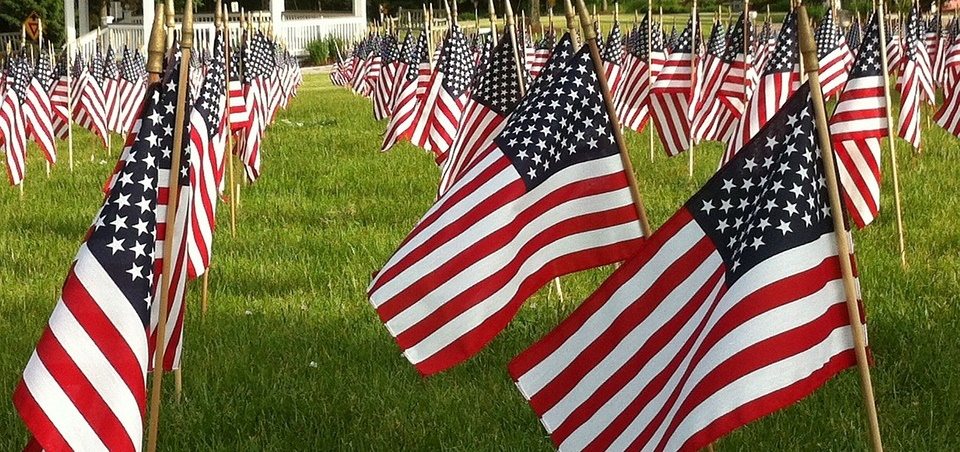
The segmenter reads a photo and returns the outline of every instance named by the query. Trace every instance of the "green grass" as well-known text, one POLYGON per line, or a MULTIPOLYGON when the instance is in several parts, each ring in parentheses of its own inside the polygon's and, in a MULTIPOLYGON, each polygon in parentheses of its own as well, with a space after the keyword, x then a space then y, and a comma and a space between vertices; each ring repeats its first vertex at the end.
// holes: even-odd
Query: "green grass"
MULTIPOLYGON (((364 296, 371 273, 382 264, 433 200, 438 173, 430 156, 405 144, 385 155, 377 152, 384 124, 371 120, 370 102, 310 75, 300 95, 267 134, 262 181, 243 190, 237 238, 229 236, 227 208, 222 207, 209 290, 212 303, 205 319, 199 311, 200 284, 190 286, 184 365, 184 401, 173 402, 172 379, 168 377, 161 422, 161 450, 550 450, 549 440, 506 373, 507 361, 551 329, 602 281, 610 269, 600 269, 563 278, 565 305, 547 289, 530 299, 510 326, 477 357, 447 373, 422 380, 400 353, 364 296)), ((883 435, 889 450, 955 450, 960 448, 960 232, 955 223, 960 203, 960 142, 933 127, 925 132, 925 153, 918 156, 899 142, 910 268, 899 268, 889 165, 885 169, 883 213, 875 225, 855 234, 876 367, 873 374, 883 435)), ((115 159, 98 150, 95 163, 88 160, 94 145, 87 133, 78 131, 76 172, 68 172, 64 161, 47 180, 37 154, 33 154, 24 199, 9 187, 0 191, 0 395, 0 451, 21 448, 27 435, 8 399, 53 307, 70 262, 102 198, 98 190, 115 159)), ((848 370, 804 401, 719 440, 718 450, 864 450, 867 446, 856 373, 848 370)), ((718 145, 697 147, 695 179, 688 181, 686 157, 668 159, 658 150, 651 164, 645 135, 628 134, 628 142, 653 225, 662 224, 714 171, 719 154, 718 145)))

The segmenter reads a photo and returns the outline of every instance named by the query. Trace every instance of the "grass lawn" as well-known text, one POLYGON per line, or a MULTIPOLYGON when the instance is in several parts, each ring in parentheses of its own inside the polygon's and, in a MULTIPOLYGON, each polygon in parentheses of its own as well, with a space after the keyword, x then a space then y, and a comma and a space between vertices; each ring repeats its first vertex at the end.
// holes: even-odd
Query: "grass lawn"
MULTIPOLYGON (((223 205, 209 285, 211 307, 205 318, 199 311, 200 283, 190 286, 184 358, 184 400, 173 402, 172 378, 168 378, 161 421, 161 450, 550 450, 550 441, 506 373, 506 362, 553 327, 605 278, 609 267, 562 278, 566 304, 546 288, 530 300, 511 324, 481 355, 444 374, 423 380, 402 356, 364 296, 371 274, 384 262, 433 200, 438 174, 430 156, 406 144, 385 155, 377 152, 384 124, 372 120, 370 101, 330 85, 325 75, 308 76, 299 96, 266 135, 262 181, 243 190, 237 237, 229 236, 229 210, 223 205)), ((876 367, 873 372, 882 431, 888 450, 960 450, 960 240, 960 141, 933 127, 925 133, 925 152, 919 156, 899 143, 910 268, 899 268, 890 173, 886 150, 883 213, 874 226, 855 234, 876 367)), ((8 399, 51 312, 74 254, 102 199, 98 189, 116 159, 99 149, 91 162, 92 141, 86 132, 78 132, 76 172, 67 171, 65 145, 61 163, 47 180, 37 153, 32 155, 24 199, 9 187, 0 191, 0 392, 0 451, 22 448, 27 434, 8 399)), ((868 445, 856 371, 846 371, 808 399, 719 440, 718 450, 864 450, 868 445)), ((629 146, 653 225, 660 225, 713 173, 721 149, 715 144, 696 148, 696 177, 688 181, 686 156, 668 160, 659 149, 651 163, 645 135, 628 134, 629 146)))

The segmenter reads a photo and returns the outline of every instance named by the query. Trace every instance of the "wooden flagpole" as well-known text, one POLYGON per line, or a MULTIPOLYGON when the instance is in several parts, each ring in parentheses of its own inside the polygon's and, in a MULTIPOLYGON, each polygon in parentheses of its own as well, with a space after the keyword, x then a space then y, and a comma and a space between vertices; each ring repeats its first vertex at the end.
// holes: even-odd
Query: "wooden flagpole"
MULTIPOLYGON (((652 77, 653 73, 652 68, 652 45, 653 41, 652 32, 652 25, 653 21, 652 14, 652 0, 648 0, 647 21, 648 61, 647 59, 648 69, 648 84, 652 87, 653 82, 652 77)), ((654 125, 651 114, 648 107, 647 129, 648 127, 648 144, 650 157, 650 161, 654 162, 654 125)), ((661 10, 661 21, 662 19, 662 8, 661 10)))
POLYGON ((644 237, 650 237, 652 232, 634 172, 632 163, 629 158, 619 119, 616 113, 605 72, 603 70, 602 59, 599 52, 596 31, 592 26, 588 12, 583 0, 577 0, 577 9, 580 17, 582 32, 584 33, 585 43, 589 48, 589 52, 595 68, 598 81, 600 85, 605 106, 611 122, 611 126, 614 137, 619 149, 620 158, 626 174, 632 198, 644 237))
MULTIPOLYGON (((19 195, 21 200, 23 199, 25 194, 24 189, 25 182, 26 158, 26 147, 29 142, 25 140, 24 145, 23 163, 24 172, 21 180, 18 187, 19 189, 19 195)), ((21 28, 21 55, 24 51, 25 45, 26 26, 24 23, 21 28)), ((8 59, 12 59, 12 47, 8 41, 7 48, 8 59)))
POLYGON ((800 50, 804 60, 811 92, 819 144, 822 155, 833 222, 838 249, 838 256, 842 273, 847 310, 851 327, 864 404, 867 413, 872 446, 875 452, 882 452, 882 444, 867 355, 865 336, 860 314, 857 285, 853 275, 851 259, 851 250, 846 230, 839 192, 834 158, 818 71, 819 65, 816 46, 805 6, 800 5, 798 9, 800 50))
MULTIPOLYGON (((155 302, 159 303, 158 323, 155 333, 157 337, 155 348, 149 415, 147 451, 154 452, 157 446, 164 357, 166 342, 167 299, 171 287, 173 267, 174 263, 172 259, 177 209, 179 194, 179 177, 183 140, 183 127, 175 127, 169 175, 169 190, 166 213, 166 227, 164 241, 164 267, 162 272, 159 296, 155 302)), ((193 15, 192 0, 187 0, 184 10, 180 41, 181 63, 178 81, 179 86, 184 87, 188 86, 189 80, 190 60, 193 41, 193 15)), ((159 18, 154 23, 149 50, 149 64, 148 69, 152 73, 159 75, 164 50, 162 33, 159 29, 159 18)), ((186 89, 179 89, 174 124, 182 124, 186 113, 186 89)), ((172 22, 172 16, 167 14, 167 23, 172 22)), ((164 12, 158 6, 158 13, 164 12)))
MULTIPOLYGON (((230 77, 232 66, 232 43, 229 26, 229 13, 226 5, 223 5, 225 40, 224 44, 225 56, 225 78, 226 108, 227 148, 225 157, 229 163, 228 175, 230 188, 230 196, 229 200, 230 208, 230 229, 232 237, 236 237, 236 199, 238 187, 236 183, 235 172, 235 158, 233 152, 234 145, 230 110, 231 106, 230 85, 230 77)), ((242 25, 238 37, 242 36, 242 25)), ((205 305, 203 311, 206 312, 205 305)))
POLYGON ((571 0, 564 0, 566 24, 567 29, 571 39, 571 47, 574 52, 578 51, 581 45, 578 32, 578 28, 575 24, 576 13, 571 0))
POLYGON ((888 143, 891 161, 894 189, 894 193, 896 214, 901 262, 902 268, 906 268, 907 264, 906 260, 904 230, 902 215, 901 195, 900 193, 896 147, 895 143, 896 139, 893 129, 892 106, 889 84, 889 77, 888 58, 886 46, 884 1, 879 1, 877 7, 879 18, 880 50, 884 81, 884 93, 886 105, 888 143))
MULTIPOLYGON (((696 69, 699 50, 697 44, 700 34, 697 6, 697 0, 693 0, 691 21, 692 25, 691 30, 691 59, 690 63, 691 73, 691 84, 690 101, 694 99, 695 84, 693 83, 696 76, 696 69)), ((696 140, 693 129, 693 118, 694 108, 691 108, 687 115, 687 120, 689 124, 689 137, 688 164, 688 179, 692 181, 694 170, 694 149, 696 144, 696 140)))

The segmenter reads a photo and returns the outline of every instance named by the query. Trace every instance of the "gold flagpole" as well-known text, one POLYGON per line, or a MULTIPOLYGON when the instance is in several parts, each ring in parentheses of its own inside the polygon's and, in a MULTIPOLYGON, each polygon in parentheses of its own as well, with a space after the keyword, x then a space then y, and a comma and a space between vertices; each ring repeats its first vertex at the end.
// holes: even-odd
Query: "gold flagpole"
MULTIPOLYGON (((575 23, 576 13, 571 0, 564 0, 566 24, 571 40, 571 47, 574 52, 578 51, 581 45, 578 32, 578 28, 575 23)), ((584 29, 587 25, 583 25, 584 29)))
POLYGON ((860 318, 857 287, 853 274, 851 259, 851 248, 848 240, 840 198, 834 158, 825 109, 818 73, 819 65, 816 46, 805 7, 801 5, 798 9, 800 49, 808 76, 814 111, 819 145, 822 155, 830 204, 846 298, 847 310, 850 322, 865 408, 867 413, 873 451, 882 452, 882 444, 867 355, 865 336, 860 318))
MULTIPOLYGON (((692 25, 691 30, 691 82, 690 101, 694 99, 694 94, 695 87, 693 82, 696 75, 698 53, 699 49, 697 44, 700 33, 697 8, 697 0, 693 0, 691 21, 692 25)), ((694 150, 696 143, 696 138, 693 133, 692 108, 688 115, 687 120, 689 124, 689 137, 688 164, 688 179, 692 180, 694 171, 694 150)))
POLYGON ((580 17, 581 27, 584 34, 585 42, 588 47, 591 58, 595 67, 603 98, 610 121, 614 139, 618 145, 621 161, 625 171, 642 232, 645 237, 650 237, 652 232, 636 179, 623 136, 619 119, 616 114, 606 75, 602 68, 602 60, 600 56, 596 32, 590 21, 590 17, 583 0, 577 0, 577 9, 580 17))
MULTIPOLYGON (((167 225, 164 240, 164 267, 162 272, 159 296, 155 302, 159 303, 159 313, 156 331, 157 336, 154 357, 154 366, 151 391, 147 451, 154 452, 157 446, 164 357, 166 342, 167 299, 171 288, 173 261, 172 257, 179 192, 179 177, 183 140, 183 127, 175 127, 169 175, 169 190, 165 220, 167 225)), ((191 52, 193 41, 193 22, 192 0, 187 0, 184 10, 180 39, 181 61, 178 83, 181 88, 178 93, 174 125, 182 124, 186 113, 186 100, 191 52)), ((151 37, 149 55, 150 59, 148 69, 153 73, 159 74, 164 49, 162 47, 163 37, 159 29, 159 19, 156 19, 151 37)), ((172 16, 167 13, 167 23, 172 22, 172 16)))
POLYGON ((498 36, 496 23, 497 19, 495 9, 494 0, 488 0, 488 4, 490 23, 492 44, 494 48, 498 43, 498 36))
POLYGON ((890 154, 894 187, 894 193, 896 214, 901 262, 902 268, 906 268, 907 263, 906 260, 904 230, 902 215, 901 197, 900 193, 897 158, 896 147, 895 145, 896 137, 893 130, 892 105, 889 84, 889 77, 888 58, 886 46, 884 2, 880 1, 878 5, 880 43, 879 45, 883 70, 885 103, 886 101, 888 143, 890 154))
MULTIPOLYGON (((230 208, 230 229, 232 237, 236 237, 236 208, 235 199, 237 195, 237 187, 235 179, 235 158, 233 154, 234 145, 230 110, 231 106, 230 85, 230 76, 232 68, 232 43, 229 26, 229 13, 225 4, 223 10, 225 41, 225 62, 226 106, 227 148, 225 157, 229 163, 228 177, 228 181, 230 188, 230 196, 229 200, 230 208)), ((242 35, 242 26, 238 36, 242 35)))
MULTIPOLYGON (((648 85, 652 85, 653 82, 652 77, 653 73, 652 68, 652 24, 653 20, 652 15, 652 0, 648 0, 647 17, 647 45, 648 57, 647 61, 648 81, 648 85)), ((654 125, 648 109, 647 127, 648 129, 648 143, 651 163, 654 161, 654 125)))

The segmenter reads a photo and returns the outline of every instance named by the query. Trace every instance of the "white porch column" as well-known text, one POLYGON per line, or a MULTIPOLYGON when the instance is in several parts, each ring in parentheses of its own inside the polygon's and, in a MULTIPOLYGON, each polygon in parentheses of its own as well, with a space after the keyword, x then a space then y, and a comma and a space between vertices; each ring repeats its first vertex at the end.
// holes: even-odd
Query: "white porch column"
POLYGON ((146 51, 150 36, 153 23, 155 16, 155 9, 156 7, 155 0, 142 0, 142 12, 143 21, 142 25, 143 31, 143 41, 141 50, 146 51))
POLYGON ((67 42, 69 44, 76 40, 77 35, 76 24, 76 19, 75 0, 64 0, 65 29, 67 42))
POLYGON ((366 4, 365 0, 353 0, 353 15, 357 17, 362 17, 365 24, 367 15, 366 12, 366 4))
POLYGON ((270 0, 270 10, 274 33, 275 38, 286 40, 287 36, 285 30, 283 22, 283 13, 285 10, 285 0, 270 0))
POLYGON ((89 16, 89 0, 79 0, 78 8, 79 16, 78 15, 79 32, 81 35, 86 33, 90 31, 89 16))

